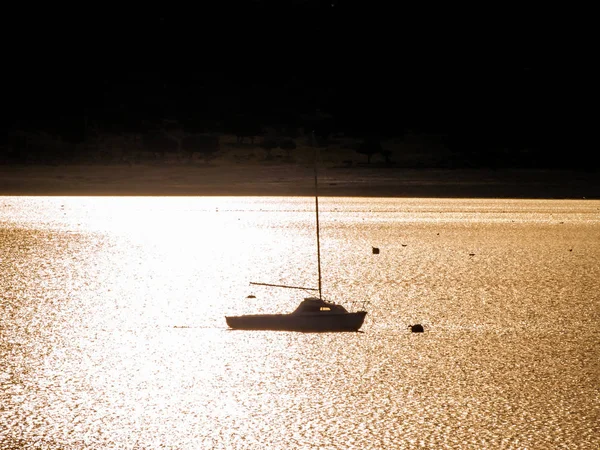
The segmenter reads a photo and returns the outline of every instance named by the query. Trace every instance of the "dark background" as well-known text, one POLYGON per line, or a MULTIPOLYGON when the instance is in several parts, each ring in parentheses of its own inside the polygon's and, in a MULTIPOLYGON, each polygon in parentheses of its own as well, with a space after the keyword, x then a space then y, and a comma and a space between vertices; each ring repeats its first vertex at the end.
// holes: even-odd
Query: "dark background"
POLYGON ((223 2, 208 6, 200 4, 183 9, 166 3, 127 8, 95 4, 79 10, 72 6, 7 11, 5 37, 7 48, 3 87, 4 132, 17 129, 44 130, 74 142, 84 139, 84 120, 94 121, 116 131, 145 131, 166 118, 203 131, 214 123, 227 124, 236 117, 252 118, 263 124, 278 122, 302 125, 303 117, 319 109, 334 117, 326 126, 359 137, 401 137, 408 131, 442 135, 447 146, 457 152, 484 152, 502 148, 517 152, 527 149, 536 152, 535 165, 587 168, 598 166, 597 151, 589 139, 593 124, 591 110, 592 58, 586 52, 587 28, 561 11, 467 7, 463 9, 430 7, 421 10, 408 4, 333 1, 223 2))

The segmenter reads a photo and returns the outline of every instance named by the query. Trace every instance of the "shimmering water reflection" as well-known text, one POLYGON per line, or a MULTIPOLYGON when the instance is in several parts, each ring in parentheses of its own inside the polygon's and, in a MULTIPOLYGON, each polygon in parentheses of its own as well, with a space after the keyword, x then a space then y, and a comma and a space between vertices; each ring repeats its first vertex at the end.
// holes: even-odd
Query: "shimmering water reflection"
POLYGON ((600 448, 600 201, 577 201, 321 198, 324 289, 328 298, 348 304, 370 301, 362 333, 318 334, 231 331, 226 328, 224 314, 291 311, 305 293, 249 286, 250 281, 314 286, 317 280, 312 198, 54 198, 0 197, 0 261, 2 265, 0 317, 0 448, 359 448, 600 448), (407 326, 418 322, 426 326, 423 334, 411 334, 407 326), (372 255, 371 246, 380 247, 380 255, 372 255))

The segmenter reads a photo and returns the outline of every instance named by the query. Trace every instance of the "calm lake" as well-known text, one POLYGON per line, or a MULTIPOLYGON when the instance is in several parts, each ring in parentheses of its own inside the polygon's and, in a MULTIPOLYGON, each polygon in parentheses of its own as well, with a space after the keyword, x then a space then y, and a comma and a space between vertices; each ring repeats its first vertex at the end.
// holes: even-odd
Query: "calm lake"
POLYGON ((365 305, 369 313, 359 333, 296 333, 228 330, 225 314, 291 312, 309 292, 249 285, 258 282, 317 287, 314 198, 261 197, 0 197, 0 449, 27 448, 62 449, 285 449, 496 448, 515 449, 600 449, 600 200, 524 200, 320 198, 320 214, 324 297, 350 307, 365 305), (425 333, 410 333, 409 324, 423 323, 425 333))

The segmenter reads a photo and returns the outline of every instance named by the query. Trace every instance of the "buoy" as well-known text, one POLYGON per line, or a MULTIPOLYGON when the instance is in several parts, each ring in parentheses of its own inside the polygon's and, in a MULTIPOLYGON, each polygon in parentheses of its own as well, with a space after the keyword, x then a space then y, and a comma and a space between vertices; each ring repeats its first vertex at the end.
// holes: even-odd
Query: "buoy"
POLYGON ((416 324, 412 325, 409 325, 409 327, 413 333, 420 333, 424 332, 424 327, 420 324, 416 324))
POLYGON ((372 253, 375 254, 379 254, 380 251, 379 248, 375 247, 372 247, 372 253))

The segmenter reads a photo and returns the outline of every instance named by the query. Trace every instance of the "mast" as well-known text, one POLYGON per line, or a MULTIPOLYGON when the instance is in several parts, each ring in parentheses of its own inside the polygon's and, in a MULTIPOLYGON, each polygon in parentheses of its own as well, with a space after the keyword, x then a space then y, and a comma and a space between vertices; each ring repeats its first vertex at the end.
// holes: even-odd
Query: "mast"
POLYGON ((319 299, 322 299, 322 292, 321 269, 320 244, 319 225, 319 213, 318 198, 317 175, 317 149, 315 146, 315 152, 314 175, 315 187, 316 225, 317 250, 318 270, 318 281, 319 299))

